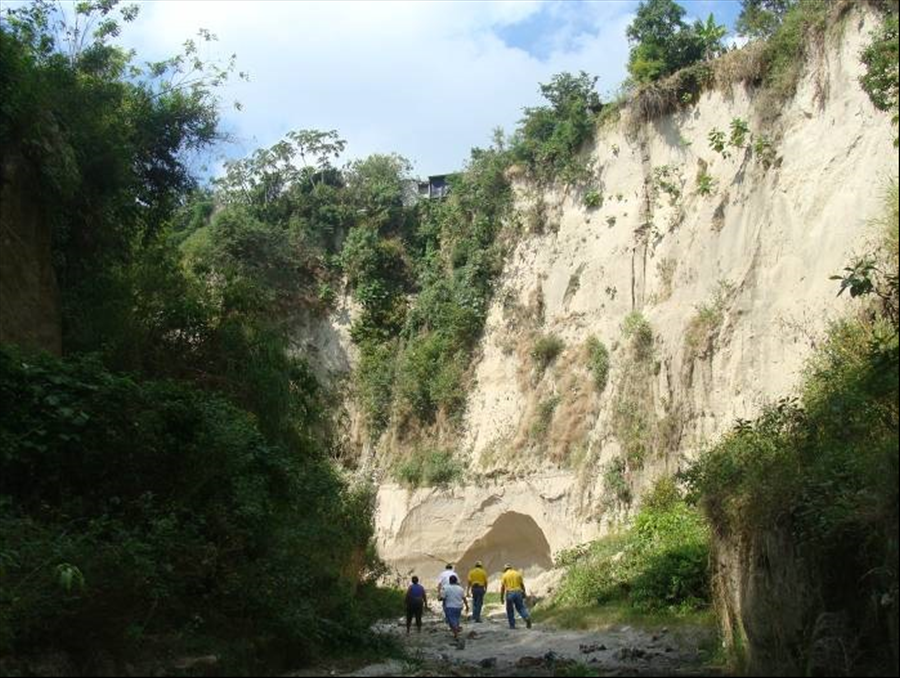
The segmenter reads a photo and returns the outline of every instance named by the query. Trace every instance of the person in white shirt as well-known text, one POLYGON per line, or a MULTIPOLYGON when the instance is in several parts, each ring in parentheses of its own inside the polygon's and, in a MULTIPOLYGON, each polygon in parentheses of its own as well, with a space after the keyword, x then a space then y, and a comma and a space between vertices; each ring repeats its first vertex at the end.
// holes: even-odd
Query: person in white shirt
POLYGON ((457 573, 455 572, 453 564, 448 563, 438 578, 437 587, 437 594, 438 600, 443 602, 444 597, 443 594, 443 590, 449 583, 450 577, 455 577, 459 580, 457 573))
POLYGON ((468 612, 468 603, 465 591, 459 584, 458 577, 454 574, 449 577, 449 582, 442 589, 444 610, 446 619, 455 639, 458 640, 461 629, 461 620, 463 608, 468 612))

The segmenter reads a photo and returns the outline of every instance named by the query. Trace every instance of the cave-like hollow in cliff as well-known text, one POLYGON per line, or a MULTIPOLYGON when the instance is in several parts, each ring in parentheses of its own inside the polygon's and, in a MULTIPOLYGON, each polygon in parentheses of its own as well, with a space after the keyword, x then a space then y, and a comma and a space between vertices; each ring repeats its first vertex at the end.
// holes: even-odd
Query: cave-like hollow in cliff
MULTIPOLYGON (((543 531, 533 518, 526 514, 511 511, 501 514, 485 533, 471 544, 457 563, 457 570, 463 578, 476 561, 481 560, 490 575, 496 575, 501 572, 504 564, 508 562, 528 575, 550 570, 553 565, 550 546, 543 531)), ((490 585, 490 590, 496 589, 498 585, 494 576, 494 580, 490 585)))

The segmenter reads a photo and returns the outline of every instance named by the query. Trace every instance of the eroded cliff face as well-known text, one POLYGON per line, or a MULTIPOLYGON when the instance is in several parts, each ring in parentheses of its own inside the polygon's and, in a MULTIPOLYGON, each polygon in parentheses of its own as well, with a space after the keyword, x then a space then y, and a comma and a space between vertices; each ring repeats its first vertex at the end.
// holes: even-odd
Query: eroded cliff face
POLYGON ((401 572, 437 573, 444 561, 467 563, 483 556, 495 570, 507 558, 525 566, 532 575, 549 568, 555 552, 593 538, 634 509, 643 490, 660 475, 674 472, 704 444, 732 426, 736 418, 754 417, 764 403, 790 393, 804 361, 826 324, 847 309, 830 276, 840 271, 854 251, 862 251, 888 180, 897 173, 890 117, 875 110, 859 85, 859 54, 878 22, 875 16, 856 10, 810 62, 793 100, 784 103, 774 125, 761 122, 774 117, 743 85, 706 92, 695 105, 642 126, 623 121, 600 131, 593 149, 594 185, 603 198, 601 207, 586 208, 584 193, 517 185, 517 207, 526 231, 509 255, 486 322, 458 449, 469 470, 465 487, 409 491, 388 482, 379 489, 377 531, 382 557, 401 572), (743 148, 729 147, 729 158, 712 149, 707 137, 714 128, 726 133, 736 118, 747 122, 750 134, 743 148), (638 358, 622 327, 627 315, 637 312, 650 325, 653 345, 638 358), (588 361, 591 337, 609 348, 610 368, 606 389, 598 389, 588 361), (542 370, 531 353, 538 338, 551 333, 564 341, 563 351, 542 370), (771 142, 750 150, 751 139, 771 142))

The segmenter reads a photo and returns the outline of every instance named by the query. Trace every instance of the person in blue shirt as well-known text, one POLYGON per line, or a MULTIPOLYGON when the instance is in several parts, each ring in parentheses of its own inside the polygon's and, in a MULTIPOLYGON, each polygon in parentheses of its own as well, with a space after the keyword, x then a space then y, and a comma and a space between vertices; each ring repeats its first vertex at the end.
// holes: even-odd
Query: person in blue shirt
POLYGON ((419 577, 413 576, 410 585, 407 590, 405 598, 406 608, 406 622, 407 634, 410 633, 413 617, 416 622, 417 632, 421 632, 422 624, 422 616, 424 608, 427 607, 427 598, 425 588, 419 584, 419 577))

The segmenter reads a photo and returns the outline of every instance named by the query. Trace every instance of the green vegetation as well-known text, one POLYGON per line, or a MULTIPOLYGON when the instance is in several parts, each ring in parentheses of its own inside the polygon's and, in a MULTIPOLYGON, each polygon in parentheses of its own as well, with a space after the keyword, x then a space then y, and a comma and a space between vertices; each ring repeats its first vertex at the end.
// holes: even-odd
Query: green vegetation
POLYGON ((726 147, 727 143, 725 133, 717 128, 713 128, 708 134, 708 138, 710 149, 722 155, 722 157, 727 159, 730 155, 730 153, 726 147))
MULTIPOLYGON (((202 61, 203 44, 215 38, 205 30, 176 57, 145 65, 113 42, 138 9, 105 1, 77 3, 68 22, 53 3, 36 2, 7 11, 0 26, 0 142, 7 161, 39 178, 38 205, 52 226, 53 261, 63 308, 63 358, 49 358, 5 347, 0 351, 0 566, 0 655, 18 657, 63 651, 81 670, 91 662, 132 660, 152 641, 160 656, 216 647, 227 670, 258 671, 309 660, 317 653, 371 646, 365 581, 380 568, 372 547, 372 495, 366 487, 351 489, 330 463, 337 447, 324 392, 301 359, 290 356, 285 316, 288 308, 316 310, 327 304, 334 274, 326 259, 360 200, 379 197, 360 189, 345 204, 335 199, 343 186, 330 163, 344 146, 333 132, 299 131, 277 146, 230 165, 215 191, 197 189, 188 160, 219 139, 217 89, 235 67, 202 61), (297 169, 295 158, 314 164, 297 169)), ((24 194, 32 187, 10 185, 24 194)))
POLYGON ((727 281, 719 281, 711 301, 697 307, 697 312, 690 320, 684 336, 685 350, 686 357, 691 360, 708 356, 713 349, 713 342, 718 333, 724 318, 725 311, 734 292, 734 285, 727 281))
POLYGON ((793 95, 810 51, 816 41, 816 37, 824 35, 831 3, 825 0, 797 0, 786 4, 788 9, 775 12, 771 15, 781 19, 766 41, 762 57, 764 68, 763 82, 769 92, 773 104, 789 99, 793 95))
POLYGON ((631 347, 637 360, 642 361, 646 361, 652 359, 654 352, 653 348, 654 338, 652 327, 647 319, 638 311, 633 311, 626 316, 623 322, 622 327, 623 336, 630 341, 631 347))
POLYGON ((703 196, 708 196, 714 193, 717 182, 712 176, 705 172, 702 173, 697 176, 697 193, 703 196))
POLYGON ((628 477, 626 461, 622 458, 616 458, 607 463, 602 470, 603 484, 603 503, 606 510, 616 511, 630 507, 633 500, 633 495, 628 477))
MULTIPOLYGON (((737 28, 741 35, 763 39, 740 50, 728 51, 722 49, 723 27, 717 26, 712 18, 689 27, 684 21, 685 10, 673 0, 645 0, 639 7, 636 18, 627 31, 631 47, 629 62, 631 98, 630 105, 637 121, 649 121, 695 103, 704 89, 740 82, 763 89, 757 108, 766 124, 778 116, 783 102, 793 96, 809 56, 824 39, 828 26, 838 23, 854 3, 825 0, 744 0, 737 28)), ((896 95, 897 14, 895 1, 868 3, 885 15, 884 24, 861 57, 869 70, 860 81, 881 110, 896 110, 896 95)), ((724 137, 716 150, 721 153, 725 148, 724 137)))
POLYGON ((675 205, 678 200, 681 196, 681 176, 678 170, 668 165, 664 165, 653 169, 653 178, 654 188, 665 193, 669 196, 670 204, 675 205))
MULTIPOLYGON (((373 443, 394 424, 388 442, 407 446, 407 457, 391 460, 394 477, 410 487, 451 485, 463 478, 464 464, 433 440, 460 425, 475 352, 507 247, 518 232, 509 177, 518 162, 537 183, 600 186, 586 151, 597 125, 618 118, 623 103, 602 107, 592 76, 560 73, 540 89, 549 104, 527 109, 513 137, 473 151, 464 171, 450 178, 450 194, 439 200, 405 201, 411 167, 401 156, 377 154, 338 168, 346 143, 335 130, 295 130, 272 146, 226 164, 223 177, 202 190, 190 170, 195 157, 220 139, 218 89, 234 72, 234 62, 211 64, 200 57, 214 37, 205 30, 176 57, 145 65, 113 41, 138 10, 108 0, 74 4, 78 24, 68 24, 52 2, 36 2, 7 11, 0 28, 0 136, 4 163, 35 177, 34 185, 9 187, 34 196, 52 227, 53 264, 63 307, 63 356, 57 359, 2 346, 0 356, 0 656, 42 656, 64 651, 82 669, 94 662, 123 663, 157 642, 160 657, 222 647, 223 669, 251 673, 311 660, 319 653, 377 647, 369 625, 398 595, 374 587, 382 565, 373 552, 372 488, 351 485, 332 463, 342 455, 327 392, 295 351, 288 332, 299 315, 326 313, 346 286, 361 310, 350 331, 360 355, 352 386, 373 443)), ((897 617, 897 186, 885 252, 853 261, 841 277, 841 290, 866 303, 859 319, 837 325, 811 364, 800 402, 785 402, 737 428, 690 470, 690 486, 721 535, 789 529, 804 558, 815 565, 823 601, 880 633, 897 653, 882 617, 897 617), (851 591, 832 585, 849 572, 851 591)), ((670 483, 662 483, 646 501, 632 528, 571 557, 561 603, 593 609, 598 599, 631 610, 677 613, 703 608, 708 597, 707 526, 670 483)), ((711 19, 686 26, 683 9, 671 0, 646 0, 629 30, 632 84, 641 86, 635 105, 645 117, 693 101, 718 76, 708 61, 721 51, 722 29, 711 19)), ((659 372, 651 324, 637 311, 623 320, 624 351, 610 422, 623 453, 602 469, 607 509, 631 506, 636 472, 652 453, 667 453, 678 429, 677 409, 658 419, 652 381, 659 372)), ((788 95, 827 13, 821 1, 746 0, 746 30, 771 35, 760 76, 773 91, 788 95)), ((896 14, 892 14, 865 53, 863 84, 877 107, 896 112, 896 14)), ((713 129, 709 143, 722 155, 749 144, 766 168, 776 162, 771 143, 735 118, 729 135, 713 129)), ((708 346, 723 320, 725 292, 699 311, 685 338, 692 352, 708 346)), ((609 386, 610 351, 591 337, 585 360, 600 394, 609 386)), ((530 355, 541 375, 565 349, 553 334, 538 337, 530 355)), ((562 396, 541 400, 530 434, 546 437, 562 396)), ((655 186, 676 202, 683 187, 676 169, 654 171, 655 186)), ((525 220, 536 234, 549 228, 548 207, 541 197, 525 220)), ((605 197, 596 186, 583 194, 586 208, 601 208, 605 197)), ((659 264, 663 289, 671 293, 672 270, 659 264)), ((698 193, 712 193, 714 181, 698 175, 698 193)))
POLYGON ((451 451, 433 449, 420 452, 402 462, 395 467, 394 474, 396 480, 412 488, 423 486, 447 486, 462 479, 464 469, 462 464, 455 459, 451 451))
POLYGON ((801 567, 807 594, 793 588, 771 593, 804 612, 805 626, 800 633, 775 626, 787 643, 777 656, 786 671, 804 671, 815 618, 823 611, 839 611, 846 616, 848 632, 861 644, 852 661, 864 658, 870 663, 839 667, 852 672, 889 672, 897 657, 898 489, 898 367, 897 258, 898 206, 895 183, 881 227, 885 228, 883 246, 870 257, 871 267, 850 266, 841 286, 867 306, 866 312, 835 324, 808 364, 798 398, 788 398, 771 405, 755 421, 743 421, 698 460, 685 477, 719 535, 748 545, 784 533, 796 547, 796 555, 783 554, 784 566, 801 567))
POLYGON ((354 341, 360 347, 360 362, 356 372, 357 391, 373 439, 385 429, 393 416, 408 424, 429 425, 440 411, 451 418, 460 415, 464 401, 466 369, 484 323, 493 279, 499 270, 499 248, 494 242, 511 204, 508 182, 502 174, 508 165, 508 154, 499 145, 487 150, 474 149, 468 171, 451 178, 452 189, 449 197, 404 208, 402 201, 402 189, 408 165, 395 156, 376 156, 356 165, 344 188, 347 202, 364 200, 366 217, 351 224, 339 258, 354 296, 365 311, 350 330, 354 341))
POLYGON ((664 611, 682 613, 706 608, 710 603, 709 530, 700 512, 686 503, 671 479, 663 479, 647 495, 631 527, 625 531, 594 542, 585 548, 559 554, 556 563, 568 569, 554 599, 554 606, 560 608, 626 605, 636 611, 645 612, 664 611))
MULTIPOLYGON (((368 493, 350 493, 332 470, 316 440, 307 434, 297 448, 266 437, 257 418, 222 397, 176 381, 141 380, 108 371, 94 358, 28 357, 0 352, 0 392, 6 404, 0 417, 0 439, 4 448, 0 481, 4 597, 0 609, 0 645, 5 653, 52 647, 79 655, 100 649, 115 656, 135 652, 147 636, 163 631, 230 639, 233 653, 254 655, 253 638, 269 636, 267 652, 285 652, 297 662, 322 648, 328 623, 342 620, 345 641, 365 634, 367 621, 356 613, 353 603, 359 572, 349 568, 354 553, 365 548, 372 531, 368 493)), ((309 415, 297 424, 312 432, 318 417, 311 377, 306 376, 304 386, 309 415)))
POLYGON ((635 383, 622 382, 613 406, 610 424, 613 432, 622 448, 625 477, 630 478, 631 469, 641 469, 652 450, 653 438, 654 414, 652 410, 652 404, 649 400, 649 387, 646 373, 642 371, 637 374, 639 381, 635 383))
MULTIPOLYGON (((866 68, 866 73, 860 77, 860 83, 874 105, 880 110, 893 113, 893 120, 896 124, 900 118, 898 111, 898 13, 894 11, 886 15, 879 30, 873 37, 872 43, 862 52, 861 59, 866 68)), ((896 136, 893 144, 897 146, 900 141, 896 136)))
POLYGON ((631 472, 642 467, 649 454, 654 451, 657 425, 655 407, 653 401, 653 381, 657 368, 655 364, 654 335, 651 325, 640 312, 635 311, 626 316, 622 327, 623 335, 628 342, 628 352, 622 363, 621 376, 616 386, 610 422, 611 429, 622 449, 621 469, 625 480, 629 480, 631 472))
POLYGON ((739 118, 734 118, 730 123, 730 133, 729 142, 732 147, 740 149, 744 148, 750 135, 750 131, 747 122, 739 118))
POLYGON ((597 338, 592 336, 587 340, 588 362, 593 377, 595 385, 599 393, 603 393, 607 385, 609 376, 610 364, 609 352, 605 344, 597 338))
POLYGON ((565 343, 556 334, 540 335, 536 340, 530 354, 538 373, 543 373, 555 360, 560 354, 565 347, 565 343))
POLYGON ((758 135, 753 142, 753 150, 756 160, 761 163, 766 170, 770 169, 775 164, 776 158, 776 152, 772 141, 765 135, 758 135))
POLYGON ((530 434, 532 439, 539 440, 545 436, 550 427, 554 413, 561 400, 560 395, 554 395, 541 401, 538 405, 535 418, 530 429, 530 434))
POLYGON ((736 29, 740 35, 752 38, 767 38, 772 36, 778 28, 787 12, 797 0, 742 0, 741 12, 736 23, 736 29))
POLYGON ((567 73, 556 74, 549 83, 540 85, 541 94, 549 102, 549 106, 530 107, 525 109, 525 115, 513 136, 511 152, 514 161, 524 163, 537 181, 549 183, 556 181, 566 184, 582 182, 591 174, 586 155, 581 152, 586 143, 592 140, 596 122, 595 118, 601 111, 602 106, 595 88, 597 78, 582 71, 577 76, 567 73))
MULTIPOLYGON (((651 631, 690 629, 703 629, 714 643, 707 642, 700 649, 706 661, 722 665, 720 644, 716 636, 716 619, 714 611, 710 608, 695 610, 680 609, 672 611, 667 609, 650 611, 634 609, 627 601, 607 601, 602 605, 564 605, 553 602, 546 606, 542 605, 533 609, 533 617, 537 623, 563 629, 604 631, 629 626, 651 631)), ((584 672, 577 675, 589 675, 584 672)))
POLYGON ((702 60, 708 60, 723 52, 722 41, 726 33, 725 28, 716 24, 711 13, 705 23, 698 21, 691 27, 684 22, 685 9, 673 0, 643 0, 640 4, 635 18, 626 31, 631 47, 627 69, 634 83, 651 83, 702 60))
POLYGON ((604 198, 602 192, 596 189, 592 189, 586 193, 583 200, 586 208, 595 209, 602 207, 604 202, 604 198))

